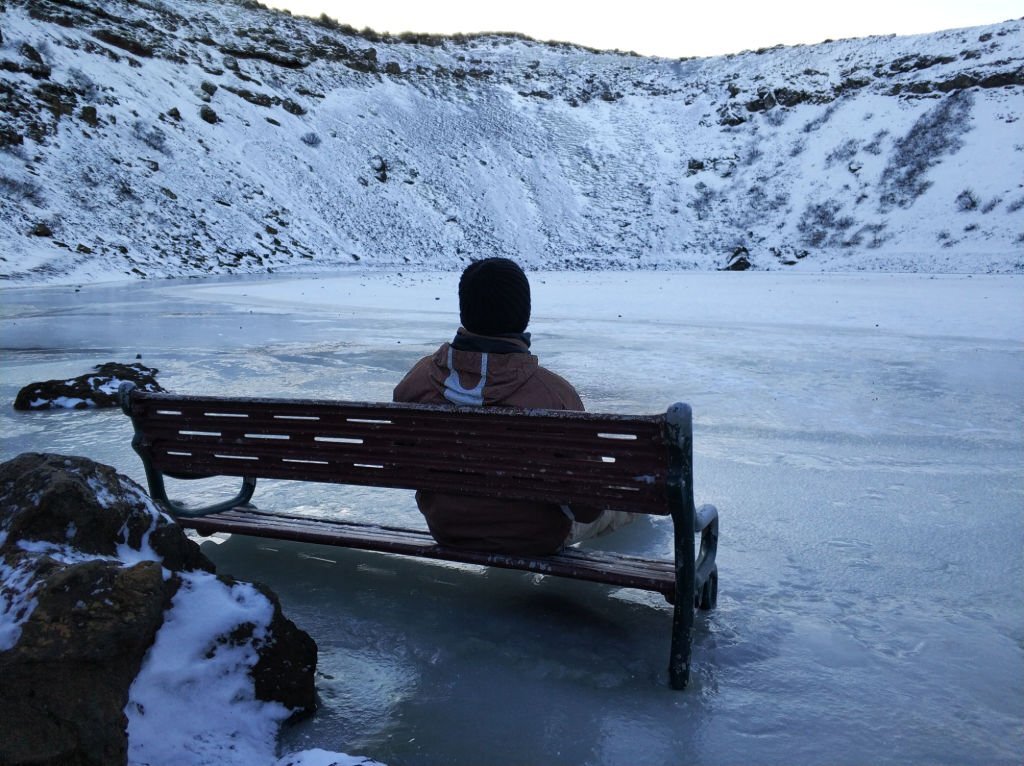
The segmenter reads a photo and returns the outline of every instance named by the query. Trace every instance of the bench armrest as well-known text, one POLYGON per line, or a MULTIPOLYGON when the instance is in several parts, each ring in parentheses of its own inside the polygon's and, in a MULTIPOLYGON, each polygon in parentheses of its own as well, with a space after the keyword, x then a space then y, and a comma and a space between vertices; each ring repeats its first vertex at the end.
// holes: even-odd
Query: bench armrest
POLYGON ((716 506, 706 503, 695 511, 695 532, 701 534, 701 542, 695 568, 695 604, 704 609, 712 608, 717 597, 717 567, 716 560, 719 531, 719 516, 716 506))
MULTIPOLYGON (((174 516, 195 518, 231 509, 249 502, 253 494, 257 481, 255 477, 243 477, 242 485, 237 495, 229 500, 202 507, 192 508, 172 500, 167 495, 164 478, 165 474, 154 465, 149 444, 136 423, 132 408, 132 393, 136 386, 131 382, 123 382, 118 388, 118 399, 123 413, 132 418, 135 433, 132 440, 132 447, 141 458, 146 474, 150 497, 164 510, 174 516)), ((176 476, 181 479, 209 478, 200 476, 176 476)))

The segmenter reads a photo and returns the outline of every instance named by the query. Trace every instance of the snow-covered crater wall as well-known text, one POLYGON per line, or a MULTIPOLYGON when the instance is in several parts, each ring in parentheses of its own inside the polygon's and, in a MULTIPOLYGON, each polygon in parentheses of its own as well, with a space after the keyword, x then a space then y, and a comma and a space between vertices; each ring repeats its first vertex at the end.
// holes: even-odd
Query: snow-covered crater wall
POLYGON ((913 37, 879 37, 757 51, 707 59, 667 60, 496 35, 454 39, 361 34, 327 19, 305 19, 232 0, 110 0, 8 0, 1 2, 0 87, 0 277, 17 282, 328 268, 356 263, 456 268, 472 257, 505 255, 548 268, 723 268, 742 256, 757 268, 1003 272, 1024 270, 1024 24, 1020 21, 913 37))

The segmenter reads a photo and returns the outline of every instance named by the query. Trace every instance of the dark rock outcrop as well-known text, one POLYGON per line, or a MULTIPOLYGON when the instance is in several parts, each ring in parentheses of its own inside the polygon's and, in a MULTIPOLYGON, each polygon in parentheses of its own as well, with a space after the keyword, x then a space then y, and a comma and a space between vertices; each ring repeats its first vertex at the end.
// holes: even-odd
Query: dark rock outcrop
MULTIPOLYGON (((314 674, 317 658, 318 647, 312 638, 284 616, 277 594, 264 585, 254 582, 254 587, 273 604, 273 615, 268 632, 270 639, 263 643, 256 642, 261 657, 252 670, 256 698, 265 701, 275 701, 294 711, 292 719, 304 717, 314 711, 316 694, 314 674)), ((250 622, 239 631, 241 637, 251 641, 253 627, 250 622)), ((221 577, 228 582, 233 582, 231 578, 221 577)))
POLYGON ((0 543, 0 556, 19 551, 19 543, 26 540, 68 547, 85 556, 118 558, 122 545, 139 552, 145 546, 152 550, 154 560, 160 560, 171 571, 194 570, 215 571, 212 563, 169 517, 157 511, 141 487, 109 467, 84 458, 50 454, 26 453, 0 465, 0 528, 7 538, 0 543))
POLYGON ((735 248, 726 266, 719 270, 740 271, 744 271, 750 269, 752 265, 749 259, 749 252, 746 247, 740 246, 735 248))
POLYGON ((121 382, 131 381, 142 390, 149 392, 159 392, 165 390, 156 382, 157 369, 146 367, 140 363, 126 364, 111 362, 94 367, 95 371, 70 379, 31 383, 20 390, 13 405, 16 410, 27 410, 61 408, 82 409, 92 407, 118 407, 117 390, 121 382))
POLYGON ((4 692, 0 699, 0 717, 10 729, 0 743, 0 763, 124 763, 127 751, 125 706, 129 689, 179 583, 173 578, 164 579, 160 560, 166 552, 166 564, 177 569, 213 569, 212 565, 172 522, 148 503, 142 490, 116 474, 113 469, 81 458, 27 453, 0 465, 0 553, 8 578, 5 608, 21 625, 15 645, 0 644, 0 677, 4 678, 4 692))
MULTIPOLYGON (((0 720, 4 734, 0 739, 0 764, 124 764, 128 758, 127 705, 132 684, 176 594, 188 572, 213 572, 214 566, 171 519, 156 508, 138 485, 110 468, 82 458, 30 453, 0 464, 0 636, 0 720)), ((274 607, 271 622, 259 632, 251 622, 239 625, 214 643, 251 644, 259 658, 251 672, 257 699, 282 703, 297 715, 315 709, 314 673, 317 645, 283 615, 276 597, 264 586, 255 587, 274 607)), ((221 577, 229 587, 235 581, 221 577)))
POLYGON ((0 762, 7 764, 125 764, 128 746, 124 708, 131 684, 163 620, 163 613, 179 583, 163 580, 159 562, 148 561, 126 569, 118 563, 96 560, 63 567, 50 558, 34 571, 39 584, 33 595, 38 605, 21 628, 20 640, 14 648, 0 654, 0 673, 4 680, 4 692, 0 699, 0 716, 8 733, 0 743, 0 762))
POLYGON ((200 117, 206 122, 210 124, 215 124, 221 121, 215 110, 204 104, 200 109, 200 117))

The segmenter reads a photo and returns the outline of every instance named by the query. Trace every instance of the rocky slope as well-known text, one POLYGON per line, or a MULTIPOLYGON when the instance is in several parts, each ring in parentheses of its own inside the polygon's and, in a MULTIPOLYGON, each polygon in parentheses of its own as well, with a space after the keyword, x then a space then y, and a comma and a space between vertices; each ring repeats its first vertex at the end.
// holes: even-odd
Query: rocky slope
POLYGON ((707 59, 667 60, 504 36, 387 38, 232 0, 0 0, 0 276, 11 282, 88 280, 403 264, 455 269, 470 258, 498 253, 547 268, 719 268, 747 263, 759 268, 1008 271, 1024 270, 1024 22, 909 37, 880 37, 755 51, 707 59))

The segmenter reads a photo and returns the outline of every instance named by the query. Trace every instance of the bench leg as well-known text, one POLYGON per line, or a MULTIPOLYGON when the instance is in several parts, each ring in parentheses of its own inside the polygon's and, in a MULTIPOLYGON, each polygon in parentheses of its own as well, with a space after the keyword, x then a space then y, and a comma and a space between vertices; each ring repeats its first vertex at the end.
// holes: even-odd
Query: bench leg
POLYGON ((671 688, 678 690, 685 689, 689 681, 694 613, 692 599, 677 596, 673 616, 669 671, 671 688))
POLYGON ((673 526, 675 575, 676 582, 669 668, 670 682, 673 689, 685 689, 689 680, 692 644, 696 568, 695 563, 695 540, 697 517, 693 496, 692 415, 689 405, 678 403, 670 407, 666 415, 666 425, 668 430, 670 465, 667 484, 669 504, 673 526))
POLYGON ((676 580, 676 589, 673 616, 669 670, 671 687, 678 690, 685 689, 689 681, 694 619, 694 596, 696 592, 695 529, 696 516, 691 503, 677 503, 673 509, 673 517, 676 580))

